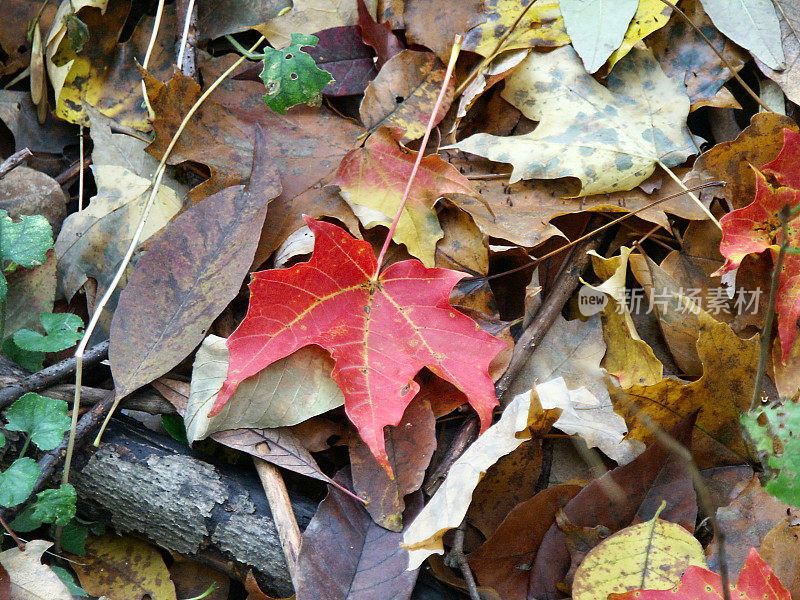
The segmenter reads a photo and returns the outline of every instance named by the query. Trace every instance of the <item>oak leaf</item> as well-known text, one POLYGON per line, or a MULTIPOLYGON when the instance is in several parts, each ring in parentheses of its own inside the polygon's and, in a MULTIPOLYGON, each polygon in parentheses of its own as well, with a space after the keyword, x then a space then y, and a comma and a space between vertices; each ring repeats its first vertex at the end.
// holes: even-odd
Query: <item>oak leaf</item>
POLYGON ((581 180, 580 196, 633 189, 652 174, 658 163, 674 168, 697 150, 686 126, 689 103, 683 84, 670 79, 665 75, 649 50, 635 49, 617 64, 608 78, 608 88, 601 85, 588 74, 575 51, 569 45, 546 53, 531 52, 507 80, 502 96, 539 124, 533 132, 519 136, 503 137, 480 133, 455 144, 458 149, 513 165, 511 184, 521 179, 575 177, 581 180))
POLYGON ((491 423, 492 411, 497 402, 493 382, 488 372, 490 362, 506 344, 481 330, 471 319, 453 309, 448 298, 453 287, 464 275, 458 272, 439 268, 429 269, 413 259, 395 263, 378 275, 378 264, 369 242, 355 240, 341 228, 306 217, 306 223, 315 235, 315 249, 310 261, 290 268, 256 272, 250 285, 251 301, 246 318, 228 339, 230 358, 229 373, 209 416, 219 412, 243 380, 307 344, 316 344, 329 350, 336 364, 331 374, 345 395, 345 411, 377 459, 389 470, 383 427, 397 424, 420 386, 412 379, 423 366, 460 388, 478 413, 484 430, 491 423))

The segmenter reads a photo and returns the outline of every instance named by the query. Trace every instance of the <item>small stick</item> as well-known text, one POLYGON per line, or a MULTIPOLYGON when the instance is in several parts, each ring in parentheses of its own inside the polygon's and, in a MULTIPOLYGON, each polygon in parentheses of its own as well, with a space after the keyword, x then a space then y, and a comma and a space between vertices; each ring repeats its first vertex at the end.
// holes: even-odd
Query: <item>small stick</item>
POLYGON ((754 384, 753 395, 751 401, 750 411, 756 410, 760 405, 761 393, 768 360, 775 312, 775 306, 780 279, 780 275, 788 245, 788 228, 789 206, 785 205, 780 214, 781 222, 782 238, 779 253, 771 274, 769 297, 766 318, 761 334, 759 358, 754 384))
POLYGON ((466 519, 461 522, 455 533, 453 546, 450 551, 449 556, 458 566, 462 574, 464 580, 471 600, 482 600, 472 573, 463 550, 466 527, 466 519))
POLYGON ((63 187, 70 185, 75 177, 78 176, 82 168, 85 169, 89 167, 92 163, 91 156, 86 156, 83 161, 77 160, 70 165, 67 169, 54 178, 59 185, 63 187))
POLYGON ((5 521, 1 515, 0 518, 0 524, 10 536, 17 546, 20 551, 23 552, 25 551, 25 545, 16 534, 5 521))
POLYGON ((26 147, 10 156, 1 163, 0 164, 0 179, 2 179, 5 175, 24 162, 32 155, 32 152, 26 147))
POLYGON ((278 467, 257 457, 253 458, 256 469, 267 497, 292 581, 297 588, 297 562, 302 541, 302 535, 296 520, 286 486, 278 467))
MULTIPOLYGON (((0 389, 0 409, 7 407, 24 394, 30 392, 38 392, 59 383, 76 371, 76 357, 69 357, 36 373, 31 374, 18 382, 0 389)), ((87 350, 82 360, 86 366, 92 366, 107 358, 109 342, 105 341, 87 350)))

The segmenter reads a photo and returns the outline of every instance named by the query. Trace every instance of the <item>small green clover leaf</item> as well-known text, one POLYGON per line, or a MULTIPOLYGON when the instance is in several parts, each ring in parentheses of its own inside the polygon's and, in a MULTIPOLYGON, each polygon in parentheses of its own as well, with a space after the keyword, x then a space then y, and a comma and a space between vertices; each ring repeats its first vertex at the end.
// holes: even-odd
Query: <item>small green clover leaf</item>
POLYGON ((43 451, 52 450, 61 442, 65 432, 70 428, 70 420, 67 414, 67 403, 62 400, 53 399, 31 392, 24 395, 9 408, 6 417, 8 422, 7 429, 14 431, 21 431, 29 434, 32 442, 43 451))
POLYGON ((33 513, 35 509, 34 505, 28 504, 17 516, 10 524, 10 528, 17 533, 27 533, 39 528, 42 524, 42 522, 33 518, 33 513))
MULTIPOLYGON (((73 598, 87 598, 89 597, 88 593, 75 583, 75 580, 72 575, 64 568, 53 565, 49 565, 49 567, 67 587, 73 598)), ((63 544, 63 535, 62 537, 62 548, 68 552, 72 552, 63 544)))
POLYGON ((56 525, 65 525, 71 521, 75 515, 77 497, 75 488, 70 484, 62 484, 58 489, 47 489, 39 493, 36 500, 31 518, 44 523, 52 523, 56 525))
POLYGON ((23 350, 31 352, 57 352, 71 347, 77 343, 83 335, 81 331, 84 325, 82 319, 77 315, 69 313, 58 313, 58 314, 43 312, 40 317, 41 322, 46 334, 44 335, 29 329, 23 329, 14 333, 13 338, 15 345, 23 350))
POLYGON ((34 486, 39 475, 39 467, 34 459, 27 457, 23 457, 15 460, 8 469, 0 474, 0 505, 7 507, 15 506, 25 501, 31 494, 34 486))
POLYGON ((317 105, 321 102, 321 90, 335 79, 329 73, 318 68, 313 58, 300 48, 317 45, 318 38, 312 35, 292 34, 291 43, 288 47, 281 49, 266 48, 263 55, 264 67, 260 75, 267 92, 264 96, 265 103, 273 110, 281 114, 286 114, 287 109, 302 103, 317 105))

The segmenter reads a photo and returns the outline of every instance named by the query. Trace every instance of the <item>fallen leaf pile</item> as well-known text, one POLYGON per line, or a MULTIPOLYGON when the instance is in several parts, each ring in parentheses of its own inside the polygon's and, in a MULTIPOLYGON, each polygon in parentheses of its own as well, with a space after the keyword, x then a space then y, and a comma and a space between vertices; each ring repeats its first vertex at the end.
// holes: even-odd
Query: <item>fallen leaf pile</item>
POLYGON ((32 539, 4 536, 0 550, 0 600, 94 596, 133 600, 201 597, 257 600, 288 591, 258 586, 291 576, 296 600, 558 600, 647 600, 724 597, 720 572, 741 573, 730 598, 800 598, 798 419, 800 415, 800 10, 792 0, 511 0, 272 0, 220 2, 175 3, 120 0, 5 0, 0 34, 0 349, 9 362, 36 371, 67 358, 82 338, 88 349, 108 339, 108 366, 90 366, 84 376, 119 403, 139 395, 162 396, 161 423, 147 440, 167 432, 198 459, 226 466, 233 455, 286 476, 288 496, 318 507, 302 532, 288 508, 271 507, 285 554, 241 565, 209 551, 204 564, 148 544, 146 526, 119 525, 121 536, 83 521, 90 511, 78 488, 77 515, 62 505, 77 489, 68 484, 28 500, 46 452, 57 453, 70 420, 62 400, 25 396, 0 416, 0 525, 32 539), (54 560, 47 537, 61 527, 69 561, 54 560), (2 160, 24 149, 22 165, 2 160))

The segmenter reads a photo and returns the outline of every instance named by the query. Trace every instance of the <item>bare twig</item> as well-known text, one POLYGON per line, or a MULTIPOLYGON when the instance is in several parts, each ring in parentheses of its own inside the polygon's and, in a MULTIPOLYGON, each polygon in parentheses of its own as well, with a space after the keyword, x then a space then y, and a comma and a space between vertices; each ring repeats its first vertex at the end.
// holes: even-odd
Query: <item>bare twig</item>
POLYGON ((25 544, 8 525, 0 514, 0 525, 10 536, 17 546, 20 551, 25 552, 25 544))
MULTIPOLYGON (((0 410, 11 404, 24 394, 30 392, 38 392, 44 389, 57 384, 75 372, 76 366, 76 357, 70 357, 29 376, 14 384, 0 389, 0 410)), ((83 358, 85 366, 93 366, 106 358, 108 353, 108 343, 107 341, 90 348, 85 354, 83 358)))
POLYGON ((27 147, 21 150, 16 152, 0 163, 0 179, 2 179, 5 175, 24 162, 33 154, 27 147))
POLYGON ((454 533, 454 543, 449 554, 450 558, 459 568, 466 585, 471 600, 482 600, 472 573, 463 550, 466 527, 466 519, 464 519, 454 533))
POLYGON ((296 572, 302 537, 291 503, 285 483, 278 467, 257 457, 253 458, 256 469, 267 497, 292 581, 297 588, 296 572))
POLYGON ((63 187, 70 185, 76 176, 78 177, 82 168, 85 169, 89 167, 92 163, 91 156, 86 156, 83 161, 77 160, 70 165, 67 169, 55 177, 56 182, 63 187))
POLYGON ((780 279, 780 275, 788 246, 788 225, 790 208, 787 204, 780 212, 782 238, 779 253, 772 271, 767 311, 763 328, 761 334, 759 358, 750 408, 751 412, 760 406, 761 393, 768 360, 772 336, 772 332, 775 313, 775 306, 780 279))

